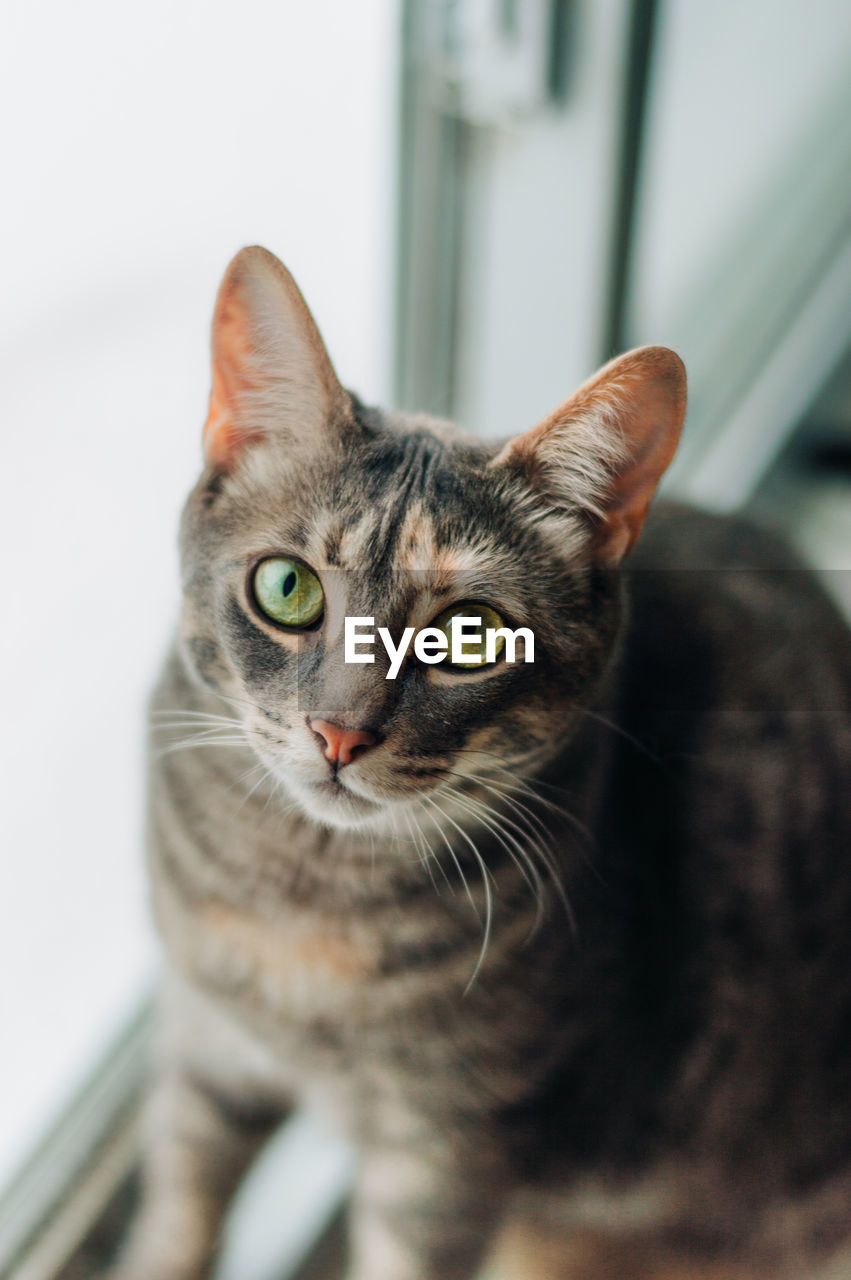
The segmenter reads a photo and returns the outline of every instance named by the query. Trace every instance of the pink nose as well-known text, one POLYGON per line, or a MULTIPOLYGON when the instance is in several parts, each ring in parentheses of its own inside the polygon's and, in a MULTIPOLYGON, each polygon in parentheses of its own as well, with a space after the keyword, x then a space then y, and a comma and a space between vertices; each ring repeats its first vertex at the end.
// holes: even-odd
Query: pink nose
POLYGON ((366 730, 347 730, 332 722, 320 719, 308 719, 309 726, 321 741, 323 753, 330 762, 342 766, 349 764, 356 756, 362 754, 377 742, 376 735, 366 730))

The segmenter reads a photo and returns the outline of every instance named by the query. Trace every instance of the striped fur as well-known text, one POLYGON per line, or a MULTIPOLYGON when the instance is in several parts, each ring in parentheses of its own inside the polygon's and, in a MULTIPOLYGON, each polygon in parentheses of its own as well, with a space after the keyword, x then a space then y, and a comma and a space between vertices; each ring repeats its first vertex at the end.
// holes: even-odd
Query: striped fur
POLYGON ((540 427, 508 445, 483 446, 445 424, 370 410, 339 388, 305 308, 294 306, 283 267, 264 286, 260 337, 241 313, 240 282, 269 266, 252 250, 223 290, 228 325, 245 323, 227 359, 251 351, 251 394, 230 404, 221 378, 209 464, 187 503, 180 535, 185 608, 151 707, 149 855, 154 907, 168 961, 162 1040, 147 1149, 146 1196, 118 1272, 122 1280, 198 1280, 208 1273, 229 1198, 253 1152, 295 1101, 323 1109, 360 1148, 348 1280, 469 1280, 486 1264, 494 1276, 713 1278, 806 1276, 835 1263, 851 1218, 851 935, 849 669, 847 633, 813 582, 775 542, 744 526, 661 505, 625 572, 617 563, 634 540, 682 417, 682 379, 671 353, 635 353, 609 367, 540 427), (369 615, 396 634, 460 600, 483 600, 536 634, 536 663, 457 674, 408 661, 394 682, 381 662, 352 668, 342 661, 343 617, 369 615), (249 566, 274 551, 300 557, 322 578, 327 610, 318 630, 287 634, 262 618, 249 599, 249 566), (307 719, 370 728, 379 742, 333 778, 307 719), (297 400, 263 399, 257 363, 284 349, 297 400), (298 405, 324 409, 311 442, 298 405), (289 347, 271 329, 277 289, 289 347))

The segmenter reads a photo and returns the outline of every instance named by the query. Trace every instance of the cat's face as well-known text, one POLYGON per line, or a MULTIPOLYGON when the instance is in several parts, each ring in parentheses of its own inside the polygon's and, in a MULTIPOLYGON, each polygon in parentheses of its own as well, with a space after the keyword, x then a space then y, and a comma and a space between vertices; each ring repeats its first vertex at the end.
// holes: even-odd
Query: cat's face
POLYGON ((285 451, 259 449, 252 467, 196 491, 187 513, 185 542, 188 576, 184 633, 189 656, 207 681, 234 701, 255 751, 312 817, 342 826, 374 818, 387 806, 457 784, 463 774, 500 767, 523 770, 562 744, 574 701, 581 702, 601 673, 615 631, 617 595, 613 578, 577 564, 525 513, 520 483, 509 475, 493 477, 489 450, 440 438, 425 426, 385 425, 375 418, 345 423, 335 445, 290 464, 285 451), (372 647, 373 663, 345 662, 345 617, 373 617, 373 631, 386 626, 397 644, 406 627, 422 628, 467 601, 466 614, 487 605, 506 625, 530 627, 535 635, 534 662, 508 662, 503 649, 495 663, 465 668, 419 661, 411 647, 395 678, 388 678, 390 660, 380 640, 372 647), (355 747, 353 760, 334 770, 316 722, 368 733, 377 741, 355 747), (283 625, 272 615, 281 572, 308 593, 305 626, 283 625))
POLYGON ((471 775, 498 780, 528 771, 558 752, 606 667, 619 623, 616 563, 632 543, 682 417, 677 357, 642 354, 610 381, 621 402, 630 391, 652 387, 648 427, 635 411, 636 434, 663 436, 661 445, 643 442, 645 476, 638 475, 625 432, 605 420, 614 396, 590 383, 557 416, 500 450, 467 439, 444 424, 365 411, 341 390, 301 297, 279 263, 258 249, 236 258, 221 289, 214 327, 214 387, 206 438, 209 465, 186 506, 182 537, 185 598, 183 652, 200 679, 226 698, 258 757, 311 818, 336 826, 384 825, 403 818, 405 805, 463 804, 463 787, 471 775), (460 606, 461 613, 535 634, 534 661, 507 661, 504 648, 494 662, 465 666, 418 660, 412 644, 393 679, 385 645, 376 637, 372 663, 345 661, 345 618, 370 618, 398 644, 406 628, 444 624, 460 606))

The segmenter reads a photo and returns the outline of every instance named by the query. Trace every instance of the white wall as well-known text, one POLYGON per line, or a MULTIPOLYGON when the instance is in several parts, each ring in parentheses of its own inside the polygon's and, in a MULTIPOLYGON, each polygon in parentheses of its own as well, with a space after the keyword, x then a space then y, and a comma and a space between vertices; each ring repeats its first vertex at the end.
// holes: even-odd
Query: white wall
POLYGON ((175 529, 181 499, 196 474, 208 384, 206 335, 218 280, 231 254, 245 243, 264 242, 293 269, 321 326, 341 377, 367 397, 388 397, 398 38, 397 0, 246 0, 239 6, 205 0, 150 0, 144 5, 51 2, 8 7, 0 73, 0 116, 4 121, 0 409, 3 444, 0 556, 5 605, 0 643, 3 719, 0 818, 0 1014, 5 1042, 0 1077, 0 1181, 14 1166, 124 1019, 153 966, 141 865, 141 708, 171 626, 176 600, 175 529))

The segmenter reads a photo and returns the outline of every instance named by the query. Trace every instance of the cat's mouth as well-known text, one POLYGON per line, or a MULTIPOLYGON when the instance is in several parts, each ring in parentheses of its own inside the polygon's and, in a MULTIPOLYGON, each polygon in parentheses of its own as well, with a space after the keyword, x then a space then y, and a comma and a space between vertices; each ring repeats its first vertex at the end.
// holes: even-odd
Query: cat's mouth
MULTIPOLYGON (((310 817, 318 821, 344 827, 360 825, 384 811, 386 804, 356 792, 337 774, 323 779, 309 780, 299 779, 294 788, 297 798, 310 817)), ((291 787, 294 781, 290 778, 291 787)))
POLYGON ((309 784, 314 790, 323 795, 354 800, 373 809, 377 809, 383 807, 380 803, 353 791, 338 775, 309 784))

